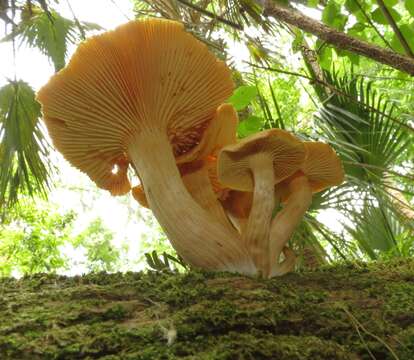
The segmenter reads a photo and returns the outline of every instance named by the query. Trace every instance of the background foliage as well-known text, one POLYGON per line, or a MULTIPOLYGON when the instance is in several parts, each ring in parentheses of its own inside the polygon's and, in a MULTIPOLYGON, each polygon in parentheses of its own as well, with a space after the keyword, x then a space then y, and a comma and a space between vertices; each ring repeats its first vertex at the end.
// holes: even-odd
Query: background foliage
MULTIPOLYGON (((414 184, 414 80, 411 75, 322 40, 301 30, 301 25, 294 26, 264 15, 262 1, 242 0, 160 0, 148 1, 134 0, 136 18, 161 17, 182 21, 188 30, 204 42, 232 67, 234 79, 238 88, 229 100, 237 109, 241 120, 238 131, 240 138, 267 128, 278 127, 293 131, 303 138, 328 142, 334 147, 344 163, 346 182, 340 186, 315 196, 311 210, 290 244, 302 255, 301 266, 313 266, 323 262, 341 259, 375 259, 383 257, 409 257, 414 253, 414 213, 413 206, 414 184), (341 223, 334 226, 325 214, 330 214, 341 223)), ((22 272, 49 271, 68 266, 57 250, 66 243, 85 247, 90 270, 116 270, 119 265, 119 252, 111 249, 111 235, 98 220, 74 240, 69 236, 73 215, 44 214, 27 197, 46 196, 54 178, 49 146, 40 119, 39 107, 34 98, 34 91, 24 80, 10 79, 7 85, 0 89, 0 203, 2 207, 3 221, 0 237, 0 255, 8 262, 0 270, 9 275, 15 268, 22 272)), ((325 25, 373 45, 398 53, 414 62, 414 6, 412 0, 275 0, 270 6, 282 6, 298 16, 312 15, 325 25)), ((53 62, 56 71, 62 68, 67 60, 68 46, 79 42, 92 31, 100 30, 99 26, 74 19, 63 18, 54 8, 58 1, 1 1, 0 14, 9 34, 1 40, 36 48, 53 62)), ((160 241, 143 247, 150 253, 150 265, 156 265, 158 256, 151 251, 172 253, 163 236, 159 235, 160 241)))

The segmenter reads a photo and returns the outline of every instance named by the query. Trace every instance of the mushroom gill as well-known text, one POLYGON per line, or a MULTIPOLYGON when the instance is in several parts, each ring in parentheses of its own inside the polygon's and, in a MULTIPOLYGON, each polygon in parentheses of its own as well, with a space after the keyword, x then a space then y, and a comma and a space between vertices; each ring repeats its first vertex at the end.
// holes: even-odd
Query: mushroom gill
POLYGON ((210 53, 205 45, 186 32, 180 23, 162 19, 152 19, 130 22, 114 30, 92 37, 80 45, 67 66, 53 77, 38 93, 45 121, 57 149, 75 166, 88 174, 92 180, 104 183, 109 176, 117 175, 127 184, 127 174, 119 159, 126 159, 138 173, 143 185, 149 205, 178 253, 191 265, 212 270, 230 270, 248 273, 255 271, 247 251, 240 243, 237 237, 195 202, 184 186, 176 164, 176 158, 190 151, 199 144, 218 106, 228 98, 233 89, 230 70, 210 53), (112 174, 114 164, 118 165, 118 173, 112 174))

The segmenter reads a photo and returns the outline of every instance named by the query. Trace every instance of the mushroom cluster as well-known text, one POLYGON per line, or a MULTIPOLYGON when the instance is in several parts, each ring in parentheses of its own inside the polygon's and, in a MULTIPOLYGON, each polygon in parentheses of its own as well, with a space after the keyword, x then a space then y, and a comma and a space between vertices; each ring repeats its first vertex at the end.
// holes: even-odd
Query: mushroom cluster
POLYGON ((117 196, 132 192, 141 205, 151 208, 178 254, 191 265, 210 270, 225 270, 248 274, 260 274, 266 277, 281 275, 293 269, 296 255, 285 245, 310 204, 312 193, 340 183, 343 177, 340 161, 327 144, 303 142, 288 132, 277 129, 268 130, 239 141, 236 135, 238 120, 234 107, 224 103, 234 90, 230 70, 210 52, 205 45, 186 32, 180 23, 162 19, 129 22, 112 31, 92 37, 79 46, 66 68, 55 74, 36 96, 42 107, 43 117, 54 145, 72 165, 84 172, 100 187, 117 196), (132 188, 130 179, 132 173, 140 179, 140 185, 132 188), (279 202, 284 206, 274 217, 273 211, 279 202))

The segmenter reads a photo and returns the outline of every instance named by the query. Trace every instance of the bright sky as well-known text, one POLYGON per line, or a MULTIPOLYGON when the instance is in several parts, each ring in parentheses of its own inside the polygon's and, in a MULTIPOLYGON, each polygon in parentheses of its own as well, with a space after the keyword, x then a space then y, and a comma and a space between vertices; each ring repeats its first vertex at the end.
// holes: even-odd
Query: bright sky
MULTIPOLYGON (((62 184, 69 184, 65 187, 60 187, 52 192, 50 196, 51 201, 58 204, 61 212, 73 209, 81 213, 77 222, 77 231, 82 231, 89 222, 97 217, 101 217, 106 225, 116 234, 114 246, 120 247, 126 244, 130 248, 124 260, 126 270, 137 270, 143 265, 137 265, 136 260, 141 254, 139 243, 142 237, 156 238, 157 234, 151 224, 152 220, 149 212, 139 207, 130 197, 114 198, 105 191, 97 190, 89 178, 72 167, 58 155, 56 155, 60 173, 60 180, 62 184), (81 192, 70 190, 74 188, 86 190, 81 192)), ((19 47, 14 61, 11 43, 0 43, 0 87, 5 84, 7 78, 13 78, 15 73, 17 79, 22 79, 30 84, 36 90, 45 84, 54 71, 53 66, 47 58, 36 50, 23 47, 19 47)), ((96 23, 107 29, 111 29, 133 18, 132 5, 131 0, 70 0, 71 7, 79 20, 96 23)), ((69 274, 83 273, 85 269, 82 265, 84 254, 67 247, 64 251, 72 258, 74 267, 69 274)), ((248 52, 236 44, 228 41, 230 53, 235 54, 238 59, 237 63, 241 65, 241 59, 248 60, 248 52)), ((334 228, 338 228, 338 214, 327 212, 319 217, 334 228)), ((67 1, 61 1, 56 7, 59 13, 68 18, 73 17, 67 1)), ((0 39, 5 35, 4 28, 0 28, 0 39)), ((69 49, 69 56, 74 52, 75 46, 69 49)), ((313 14, 316 18, 320 14, 313 14)))

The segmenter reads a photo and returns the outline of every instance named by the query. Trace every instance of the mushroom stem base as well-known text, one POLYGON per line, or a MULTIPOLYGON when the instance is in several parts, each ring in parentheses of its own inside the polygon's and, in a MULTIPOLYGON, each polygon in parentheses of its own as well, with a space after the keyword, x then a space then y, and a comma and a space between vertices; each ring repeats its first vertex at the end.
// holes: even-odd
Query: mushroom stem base
POLYGON ((279 264, 279 258, 281 253, 308 209, 310 207, 312 200, 312 192, 306 176, 301 176, 294 179, 289 185, 289 189, 291 193, 283 209, 275 217, 272 222, 270 232, 270 257, 271 269, 270 273, 276 274, 280 272, 278 268, 283 262, 279 264))
POLYGON ((258 154, 250 159, 250 164, 254 179, 254 188, 253 201, 251 210, 243 236, 244 241, 247 245, 257 269, 263 277, 268 277, 269 273, 269 232, 275 201, 273 196, 274 181, 275 181, 272 158, 266 154, 258 154))

